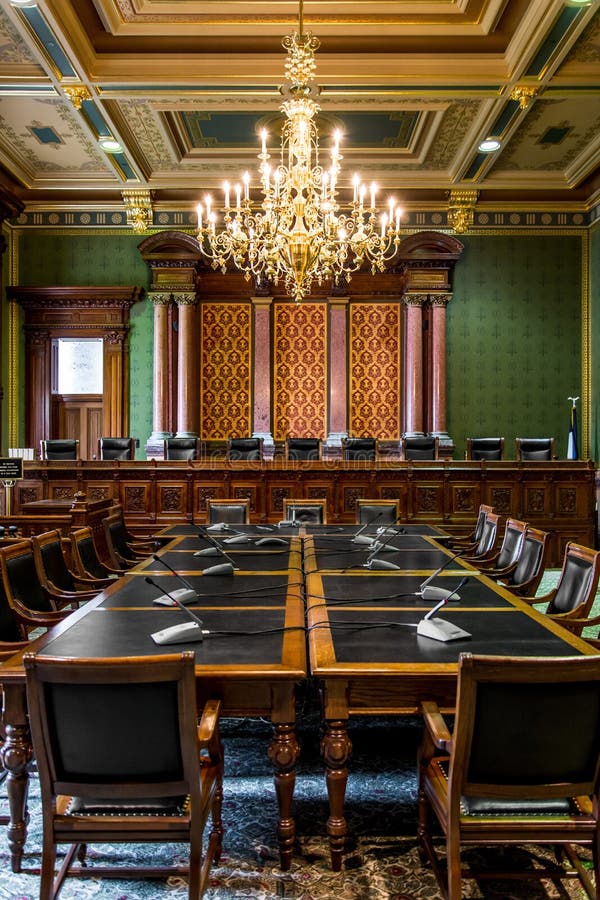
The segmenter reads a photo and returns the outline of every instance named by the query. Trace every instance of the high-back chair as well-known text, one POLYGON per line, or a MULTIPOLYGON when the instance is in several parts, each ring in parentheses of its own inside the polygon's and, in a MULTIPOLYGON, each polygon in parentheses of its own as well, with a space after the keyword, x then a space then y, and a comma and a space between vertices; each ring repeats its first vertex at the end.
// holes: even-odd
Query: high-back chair
POLYGON ((516 438, 516 459, 519 461, 543 461, 552 460, 554 456, 554 438, 516 438))
POLYGON ((500 460, 504 458, 504 437, 475 437, 466 439, 466 459, 471 460, 500 460))
POLYGON ((569 541, 565 548, 561 571, 556 587, 546 594, 538 597, 522 596, 525 601, 533 605, 548 603, 544 613, 559 622, 575 618, 580 620, 588 616, 595 597, 600 575, 600 552, 569 541))
POLYGON ((346 438, 342 439, 342 456, 344 461, 375 461, 377 457, 378 447, 376 439, 371 437, 357 437, 353 438, 346 438))
POLYGON ((263 456, 263 438, 255 437, 242 438, 238 437, 231 437, 227 443, 226 458, 231 461, 250 460, 261 460, 263 456))
MULTIPOLYGON (((435 702, 422 702, 425 733, 419 753, 418 816, 419 851, 423 862, 428 858, 447 900, 461 900, 461 877, 477 877, 478 871, 461 869, 461 846, 496 844, 508 847, 530 844, 564 847, 590 897, 598 896, 572 845, 583 845, 592 849, 596 884, 600 884, 598 829, 600 746, 600 657, 511 658, 462 654, 460 659, 454 732, 449 731, 435 702), (446 867, 439 861, 430 825, 432 816, 440 824, 445 840, 446 867)), ((521 877, 553 878, 546 865, 535 872, 530 864, 521 877)), ((515 863, 523 862, 523 854, 516 854, 515 863)), ((514 882, 517 872, 506 873, 514 882)), ((503 877, 497 866, 494 876, 503 877)))
POLYGON ((439 438, 429 435, 421 437, 404 437, 401 442, 400 447, 400 458, 404 460, 437 460, 439 455, 439 438))
POLYGON ((326 499, 296 499, 284 498, 283 503, 283 512, 284 520, 305 525, 307 524, 312 525, 325 524, 327 521, 326 508, 327 503, 326 499))
POLYGON ((526 532, 522 551, 516 566, 509 574, 499 579, 505 587, 517 596, 534 596, 538 588, 544 573, 546 556, 549 545, 550 533, 539 529, 528 526, 526 532))
POLYGON ((356 500, 356 523, 360 525, 371 524, 375 527, 384 525, 395 524, 400 519, 400 500, 396 499, 382 500, 372 500, 360 498, 356 500))
MULTIPOLYGON (((212 861, 219 859, 221 846, 222 749, 218 731, 219 701, 209 700, 204 707, 201 722, 197 723, 194 652, 125 658, 61 659, 25 654, 24 661, 32 741, 39 773, 43 819, 43 843, 40 888, 40 898, 55 897, 66 877, 79 871, 75 859, 84 864, 87 844, 108 843, 178 842, 189 845, 189 899, 196 900, 204 893, 212 861), (57 845, 70 845, 55 881, 57 845), (202 852, 203 834, 210 817, 211 829, 206 852, 202 852)), ((140 866, 92 867, 99 877, 167 877, 170 871, 146 864, 140 866)))
POLYGON ((196 460, 199 456, 199 439, 192 437, 172 437, 164 440, 164 460, 196 460))
POLYGON ((97 551, 92 530, 89 526, 85 526, 72 532, 70 536, 72 564, 78 575, 84 578, 93 578, 96 584, 101 584, 105 587, 110 585, 110 583, 124 573, 124 569, 114 570, 101 560, 97 551))
POLYGON ((44 588, 39 579, 35 563, 31 541, 26 539, 19 542, 11 543, 0 548, 0 571, 6 596, 22 631, 27 634, 37 627, 47 628, 59 622, 72 611, 71 601, 65 601, 60 604, 44 588))
POLYGON ((111 568, 117 570, 130 568, 137 564, 140 560, 149 557, 155 548, 145 548, 139 551, 133 548, 131 544, 127 539, 127 534, 122 517, 119 513, 113 513, 102 521, 105 538, 105 542, 111 568))
MULTIPOLYGON (((80 576, 69 568, 64 556, 62 539, 59 530, 52 530, 38 535, 34 535, 31 539, 37 572, 41 583, 58 605, 73 601, 78 602, 95 597, 102 588, 102 584, 97 584, 93 579, 80 576)), ((70 550, 70 542, 66 539, 68 545, 70 550)))
POLYGON ((289 461, 299 461, 303 460, 312 461, 321 459, 321 440, 318 438, 294 438, 288 437, 286 441, 285 450, 285 458, 289 461))
POLYGON ((478 563, 479 567, 487 574, 493 577, 505 577, 517 566, 523 549, 527 527, 527 523, 510 517, 506 522, 505 529, 501 545, 497 552, 478 563))
POLYGON ((100 437, 98 440, 98 458, 101 460, 133 460, 135 457, 135 439, 131 437, 100 437))
POLYGON ((479 564, 480 562, 493 556, 497 535, 499 519, 498 515, 490 512, 486 514, 480 538, 475 548, 462 554, 462 558, 468 561, 475 561, 479 564))
POLYGON ((493 507, 487 504, 480 504, 475 525, 469 532, 461 534, 452 534, 446 539, 441 540, 446 546, 455 548, 457 550, 461 549, 470 550, 475 548, 480 540, 484 525, 488 514, 493 512, 493 507))
POLYGON ((40 441, 42 460, 75 460, 79 459, 79 441, 72 439, 46 439, 40 441))
POLYGON ((248 524, 250 520, 250 499, 233 499, 232 500, 207 498, 206 502, 207 510, 207 520, 208 524, 216 524, 220 523, 229 524, 248 524))

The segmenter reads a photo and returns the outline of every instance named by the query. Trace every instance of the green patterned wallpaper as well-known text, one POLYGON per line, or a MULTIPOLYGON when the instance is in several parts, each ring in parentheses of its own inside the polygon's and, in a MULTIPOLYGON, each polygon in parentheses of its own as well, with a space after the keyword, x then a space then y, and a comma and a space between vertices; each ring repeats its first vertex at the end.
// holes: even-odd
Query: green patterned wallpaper
POLYGON ((505 457, 514 458, 514 437, 554 436, 556 456, 565 457, 570 411, 568 396, 582 396, 581 309, 582 237, 560 235, 538 236, 494 236, 460 235, 465 248, 454 274, 454 296, 448 308, 447 350, 447 390, 448 430, 456 446, 455 458, 463 458, 467 436, 505 436, 505 457))
MULTIPOLYGON (((137 249, 141 237, 131 234, 54 234, 30 232, 21 234, 19 246, 19 285, 129 285, 147 288, 149 281, 149 272, 137 249)), ((132 307, 130 319, 130 433, 139 439, 140 447, 136 454, 136 458, 145 459, 144 445, 152 430, 152 385, 153 309, 149 302, 143 300, 132 307)))
MULTIPOLYGON (((453 299, 447 310, 447 380, 448 430, 456 445, 455 458, 463 457, 466 436, 503 434, 506 439, 508 458, 513 457, 515 436, 555 435, 557 455, 565 456, 569 413, 568 395, 582 395, 581 306, 582 249, 584 238, 577 235, 461 235, 465 250, 455 269, 453 299)), ((137 248, 141 238, 131 234, 58 234, 32 232, 20 234, 18 284, 75 285, 97 284, 148 286, 148 272, 137 248)), ((139 458, 144 458, 143 446, 152 429, 152 346, 153 314, 151 304, 144 300, 131 310, 130 361, 130 432, 140 439, 139 458)), ((592 296, 593 339, 600 342, 600 228, 591 236, 592 296)), ((597 458, 600 441, 600 418, 595 400, 592 404, 591 453, 597 458)), ((592 398, 599 396, 600 378, 592 376, 592 398)))

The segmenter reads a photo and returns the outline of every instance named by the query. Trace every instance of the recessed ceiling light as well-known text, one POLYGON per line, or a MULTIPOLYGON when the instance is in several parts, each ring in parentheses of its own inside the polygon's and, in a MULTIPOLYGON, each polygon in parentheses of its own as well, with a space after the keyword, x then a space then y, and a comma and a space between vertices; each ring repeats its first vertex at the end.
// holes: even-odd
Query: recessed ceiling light
POLYGON ((500 148, 501 144, 499 140, 495 138, 487 138, 480 143, 478 148, 480 152, 489 153, 494 152, 500 148))
POLYGON ((38 4, 33 0, 9 0, 10 5, 21 7, 33 7, 38 4))
POLYGON ((111 137, 104 137, 99 139, 99 144, 102 149, 109 153, 118 153, 122 152, 122 146, 118 141, 111 137))

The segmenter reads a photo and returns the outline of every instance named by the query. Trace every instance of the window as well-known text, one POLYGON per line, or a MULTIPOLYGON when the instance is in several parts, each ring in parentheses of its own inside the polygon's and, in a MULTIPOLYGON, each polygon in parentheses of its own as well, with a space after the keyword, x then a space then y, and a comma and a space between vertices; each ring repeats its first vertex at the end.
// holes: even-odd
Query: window
POLYGON ((70 395, 75 394, 103 394, 103 339, 56 338, 53 342, 53 382, 52 389, 53 393, 70 395))

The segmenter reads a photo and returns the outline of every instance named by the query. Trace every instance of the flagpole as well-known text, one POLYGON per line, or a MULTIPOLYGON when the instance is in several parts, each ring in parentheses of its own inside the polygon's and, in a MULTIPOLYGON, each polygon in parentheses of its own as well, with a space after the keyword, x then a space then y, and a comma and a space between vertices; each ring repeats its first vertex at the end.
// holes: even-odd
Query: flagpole
POLYGON ((581 398, 568 396, 567 400, 571 401, 571 413, 567 449, 567 459, 574 460, 579 459, 577 420, 577 410, 576 403, 581 398))

